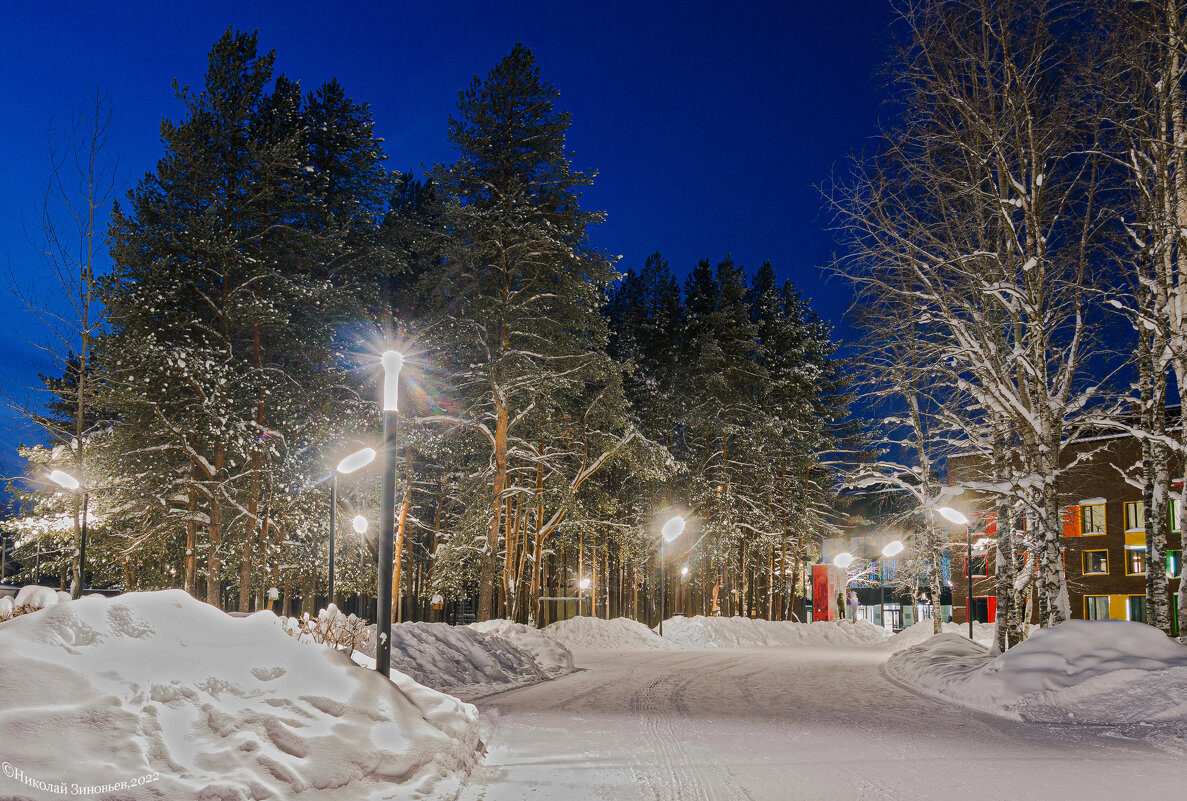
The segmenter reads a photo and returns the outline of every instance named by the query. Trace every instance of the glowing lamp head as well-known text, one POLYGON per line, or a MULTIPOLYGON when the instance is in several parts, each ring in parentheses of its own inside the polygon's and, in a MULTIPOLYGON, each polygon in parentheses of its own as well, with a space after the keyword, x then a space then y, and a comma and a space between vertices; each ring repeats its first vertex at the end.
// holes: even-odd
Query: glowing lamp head
POLYGON ((336 468, 337 472, 343 474, 349 474, 363 467, 371 462, 375 458, 376 454, 375 450, 371 448, 364 448, 343 458, 338 464, 336 468))
POLYGON ((672 542, 682 534, 685 527, 685 520, 683 516, 675 516, 667 521, 662 528, 661 533, 666 542, 672 542))
POLYGON ((683 577, 687 575, 688 573, 688 567, 686 566, 681 568, 681 576, 683 577))
POLYGON ((385 411, 393 411, 398 410, 398 378, 404 362, 403 354, 394 350, 388 350, 381 355, 381 362, 385 372, 383 407, 385 411))
POLYGON ((852 563, 854 559, 853 555, 848 552, 843 552, 836 555, 833 560, 833 564, 843 569, 849 567, 852 563))
POLYGON ((363 534, 367 531, 368 525, 368 521, 365 516, 360 514, 355 516, 352 520, 352 526, 355 532, 359 534, 363 534))
POLYGON ((882 551, 883 556, 888 558, 895 556, 903 551, 904 547, 903 543, 899 540, 895 540, 885 546, 882 551))
POLYGON ((591 580, 588 578, 582 578, 579 582, 578 586, 582 590, 588 590, 591 585, 591 580))
POLYGON ((79 481, 73 476, 61 470, 55 470, 50 473, 50 479, 63 488, 70 490, 77 490, 80 486, 79 481))
POLYGON ((966 516, 959 511, 948 507, 939 507, 936 511, 945 519, 957 525, 968 525, 969 522, 966 516))

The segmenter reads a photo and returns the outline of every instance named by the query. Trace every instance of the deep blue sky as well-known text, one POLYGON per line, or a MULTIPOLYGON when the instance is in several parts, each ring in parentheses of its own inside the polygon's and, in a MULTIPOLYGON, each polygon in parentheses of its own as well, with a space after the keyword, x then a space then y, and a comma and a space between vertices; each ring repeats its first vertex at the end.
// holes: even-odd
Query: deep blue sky
MULTIPOLYGON (((370 103, 393 169, 414 169, 451 159, 445 127, 460 90, 485 73, 519 40, 528 45, 574 121, 568 139, 576 168, 600 172, 585 205, 606 211, 609 219, 592 234, 595 245, 623 258, 619 267, 638 266, 651 251, 661 251, 680 275, 704 257, 715 262, 727 253, 752 270, 766 259, 800 288, 821 315, 837 324, 848 303, 847 288, 835 281, 825 284, 820 268, 829 261, 834 246, 817 186, 875 133, 882 92, 878 69, 886 54, 890 13, 886 0, 715 3, 687 0, 672 3, 538 2, 309 3, 179 2, 66 3, 17 1, 6 5, 0 30, 0 257, 21 280, 42 281, 44 269, 25 232, 36 234, 48 173, 47 148, 51 127, 62 128, 96 85, 111 93, 114 109, 109 151, 119 154, 124 190, 134 184, 163 154, 158 135, 160 119, 182 117, 170 82, 201 86, 208 49, 228 26, 258 31, 262 50, 275 49, 278 69, 310 89, 335 76, 351 97, 370 103)), ((3 303, 0 315, 0 383, 19 396, 48 365, 24 339, 42 339, 30 322, 3 303)), ((37 438, 4 409, 0 413, 0 476, 17 470, 14 445, 37 438)))

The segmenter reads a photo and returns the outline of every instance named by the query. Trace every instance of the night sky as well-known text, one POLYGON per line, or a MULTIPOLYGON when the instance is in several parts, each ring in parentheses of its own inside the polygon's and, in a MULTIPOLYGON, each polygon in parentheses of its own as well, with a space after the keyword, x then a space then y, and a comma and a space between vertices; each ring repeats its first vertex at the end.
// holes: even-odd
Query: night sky
MULTIPOLYGON (((544 78, 557 87, 573 121, 568 140, 576 168, 600 173, 584 199, 587 208, 605 210, 608 221, 591 233, 594 245, 621 258, 620 269, 638 265, 657 249, 682 276, 702 257, 716 262, 728 252, 751 271, 766 259, 800 288, 820 314, 837 325, 849 301, 846 286, 821 274, 835 247, 818 187, 875 133, 883 94, 879 70, 889 47, 890 11, 885 0, 773 3, 386 2, 365 4, 186 2, 69 3, 20 1, 6 4, 0 31, 0 258, 19 280, 52 289, 31 238, 39 238, 40 210, 49 176, 48 143, 53 129, 63 129, 96 86, 110 93, 114 109, 108 154, 119 156, 121 197, 164 153, 158 136, 160 119, 183 117, 170 83, 201 87, 209 48, 228 27, 258 31, 261 50, 275 49, 277 71, 299 80, 306 91, 335 76, 352 98, 370 103, 392 168, 422 174, 426 166, 452 159, 445 128, 459 92, 522 41, 533 50, 544 78)), ((7 395, 23 400, 38 371, 55 369, 27 340, 45 342, 43 334, 5 299, 0 316, 0 379, 7 395)), ((39 438, 6 409, 0 411, 0 475, 10 476, 20 470, 14 445, 39 438)))

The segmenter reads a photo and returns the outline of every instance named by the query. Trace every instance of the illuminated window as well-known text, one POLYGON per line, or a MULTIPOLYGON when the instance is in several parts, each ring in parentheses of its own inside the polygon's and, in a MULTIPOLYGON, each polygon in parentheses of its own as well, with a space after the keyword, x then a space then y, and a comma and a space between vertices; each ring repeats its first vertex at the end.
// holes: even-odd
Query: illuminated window
POLYGON ((1144 549, 1132 548, 1126 548, 1126 571, 1127 575, 1135 575, 1144 574, 1146 570, 1146 552, 1144 549))
POLYGON ((1084 620, 1109 620, 1109 596, 1105 595, 1103 596, 1084 596, 1084 620))
MULTIPOLYGON (((988 556, 983 554, 981 555, 974 554, 971 559, 971 576, 974 578, 983 578, 988 576, 988 556)), ((965 578, 969 577, 969 572, 966 568, 965 578)))
POLYGON ((1083 565, 1083 572, 1085 575, 1094 574, 1101 575, 1108 574, 1109 570, 1108 565, 1108 550, 1089 550, 1082 553, 1083 565))
POLYGON ((1180 507, 1180 501, 1177 499, 1171 499, 1170 504, 1170 527, 1172 531, 1176 533, 1180 531, 1180 517, 1179 513, 1180 507))
POLYGON ((1125 531, 1144 530, 1145 526, 1144 517, 1144 502, 1140 501, 1134 502, 1125 502, 1124 509, 1125 531))
POLYGON ((1080 507, 1081 521, 1081 535, 1105 534, 1105 503, 1097 504, 1085 505, 1080 507))
POLYGON ((1127 620, 1135 622, 1146 623, 1146 598, 1142 595, 1130 595, 1127 600, 1127 620))
POLYGON ((1182 550, 1171 550, 1167 552, 1167 574, 1168 578, 1177 578, 1181 577, 1182 569, 1182 550))

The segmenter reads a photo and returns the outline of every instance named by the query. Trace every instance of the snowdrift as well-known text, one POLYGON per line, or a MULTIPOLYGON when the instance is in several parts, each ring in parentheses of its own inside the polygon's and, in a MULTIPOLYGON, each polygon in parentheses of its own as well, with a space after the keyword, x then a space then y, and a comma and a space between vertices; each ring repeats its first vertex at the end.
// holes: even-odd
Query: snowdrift
POLYGON ((1117 725, 1141 723, 1187 725, 1187 648, 1147 624, 1118 621, 1072 621, 1037 631, 1024 642, 994 659, 985 648, 961 636, 943 634, 891 656, 886 665, 888 675, 924 694, 997 715, 1030 722, 1117 725))
POLYGON ((884 630, 866 621, 843 621, 804 623, 737 617, 711 617, 697 616, 692 618, 676 617, 664 621, 664 639, 690 649, 717 648, 767 648, 836 645, 866 646, 885 642, 889 636, 884 630))
MULTIPOLYGON (((922 620, 886 639, 885 647, 895 653, 924 643, 934 636, 933 622, 929 620, 922 620)), ((992 647, 995 628, 994 624, 973 623, 973 641, 987 648, 992 647)), ((942 633, 961 636, 968 640, 968 625, 948 622, 942 624, 942 633)))
POLYGON ((405 798, 455 789, 475 763, 481 751, 476 708, 394 673, 391 681, 326 648, 299 643, 284 632, 276 616, 266 612, 236 619, 177 590, 60 602, 0 624, 0 745, 7 768, 0 778, 0 798, 35 799, 99 795, 124 799, 405 798), (45 792, 36 783, 109 790, 45 792))
MULTIPOLYGON (((545 638, 535 630, 509 621, 490 621, 472 626, 455 627, 444 623, 401 623, 392 626, 391 667, 434 689, 469 699, 558 677, 574 670, 572 656, 563 646, 545 638)), ((374 626, 372 636, 363 653, 373 661, 375 654, 374 626)))
POLYGON ((592 617, 581 616, 555 622, 542 629, 543 633, 570 649, 607 650, 674 649, 681 647, 668 639, 666 628, 669 622, 665 620, 665 637, 661 639, 654 631, 642 623, 623 617, 608 620, 592 617))

